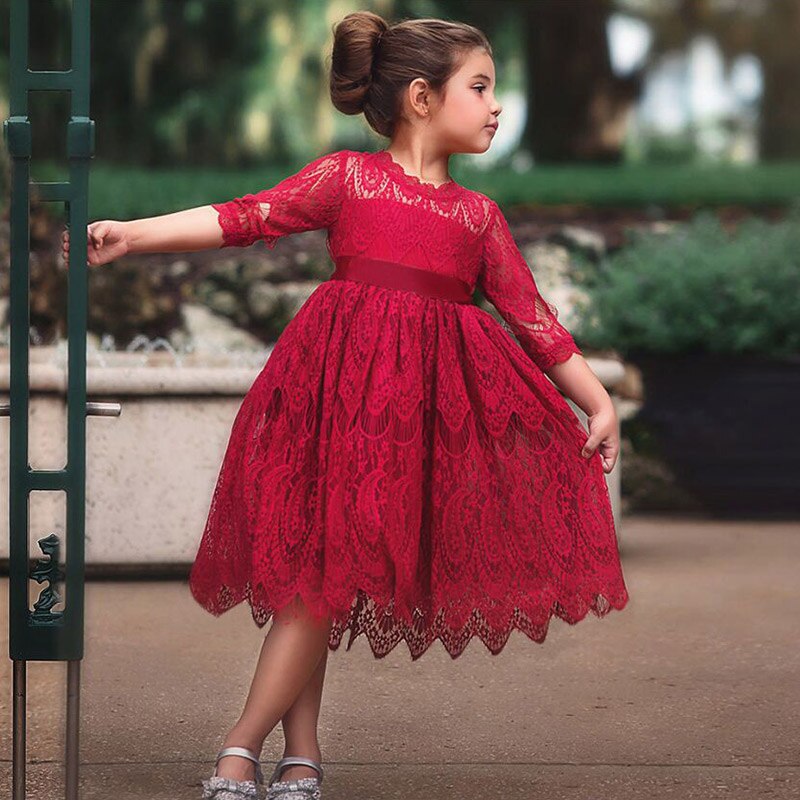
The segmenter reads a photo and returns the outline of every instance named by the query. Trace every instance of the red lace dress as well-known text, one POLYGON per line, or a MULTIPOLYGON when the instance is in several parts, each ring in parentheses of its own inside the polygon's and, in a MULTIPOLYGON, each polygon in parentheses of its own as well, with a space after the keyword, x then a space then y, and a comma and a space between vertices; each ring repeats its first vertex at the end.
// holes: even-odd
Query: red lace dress
POLYGON ((332 616, 329 647, 335 651, 349 628, 348 651, 357 635, 365 633, 375 658, 384 656, 403 639, 415 660, 438 638, 454 659, 476 635, 493 654, 501 651, 514 627, 542 643, 553 614, 573 625, 591 612, 600 618, 629 600, 621 570, 609 495, 598 451, 587 460, 579 454, 588 432, 542 370, 581 351, 539 292, 496 202, 451 180, 437 187, 406 173, 386 150, 371 153, 343 150, 320 157, 272 188, 215 205, 226 246, 247 246, 260 239, 271 248, 282 235, 326 227, 328 249, 335 263, 352 256, 401 264, 399 271, 462 287, 470 299, 475 286, 496 307, 517 339, 492 315, 475 304, 353 279, 326 280, 318 286, 286 327, 236 413, 190 579, 191 594, 201 606, 217 616, 246 599, 259 628, 298 595, 316 616, 332 616))

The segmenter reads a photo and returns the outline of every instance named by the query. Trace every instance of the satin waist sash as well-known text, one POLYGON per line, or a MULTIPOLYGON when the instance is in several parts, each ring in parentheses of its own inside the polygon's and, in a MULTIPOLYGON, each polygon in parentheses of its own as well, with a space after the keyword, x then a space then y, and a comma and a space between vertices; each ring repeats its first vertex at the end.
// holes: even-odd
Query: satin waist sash
POLYGON ((398 263, 364 256, 342 256, 335 259, 336 269, 329 279, 353 280, 389 288, 408 290, 430 297, 461 303, 472 303, 472 294, 468 284, 461 279, 432 272, 427 270, 398 263))

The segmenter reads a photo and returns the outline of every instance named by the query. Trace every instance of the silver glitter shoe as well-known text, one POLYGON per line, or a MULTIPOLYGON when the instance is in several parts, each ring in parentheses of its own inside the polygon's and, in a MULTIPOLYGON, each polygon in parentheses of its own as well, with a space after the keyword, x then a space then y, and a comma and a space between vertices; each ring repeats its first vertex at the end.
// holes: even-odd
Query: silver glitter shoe
POLYGON ((270 779, 265 800, 321 800, 321 785, 323 778, 323 768, 319 763, 309 758, 298 756, 288 756, 279 760, 270 779), (292 765, 299 765, 311 767, 318 772, 319 777, 305 777, 293 780, 281 781, 277 780, 285 768, 292 765))
POLYGON ((216 764, 223 756, 235 755, 247 758, 255 763, 255 774, 256 780, 247 780, 241 781, 230 778, 218 776, 215 769, 211 778, 202 782, 203 789, 202 800, 258 800, 259 795, 257 785, 263 785, 264 778, 259 759, 256 754, 247 748, 236 746, 232 746, 221 749, 216 758, 216 764))

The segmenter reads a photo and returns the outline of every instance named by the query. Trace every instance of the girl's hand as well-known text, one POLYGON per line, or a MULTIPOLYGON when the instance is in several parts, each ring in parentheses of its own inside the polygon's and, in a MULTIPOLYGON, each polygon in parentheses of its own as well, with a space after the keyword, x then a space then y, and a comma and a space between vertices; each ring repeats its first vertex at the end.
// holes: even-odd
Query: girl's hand
MULTIPOLYGON (((87 226, 87 264, 91 266, 97 266, 107 263, 125 255, 129 250, 129 243, 126 226, 122 222, 111 220, 105 220, 92 223, 87 226)), ((62 255, 65 265, 68 265, 70 237, 66 228, 62 234, 62 255)))
POLYGON ((603 471, 608 474, 613 468, 618 456, 620 447, 619 442, 617 415, 612 403, 592 415, 588 416, 589 435, 582 448, 581 455, 587 458, 591 457, 596 450, 600 450, 603 471))

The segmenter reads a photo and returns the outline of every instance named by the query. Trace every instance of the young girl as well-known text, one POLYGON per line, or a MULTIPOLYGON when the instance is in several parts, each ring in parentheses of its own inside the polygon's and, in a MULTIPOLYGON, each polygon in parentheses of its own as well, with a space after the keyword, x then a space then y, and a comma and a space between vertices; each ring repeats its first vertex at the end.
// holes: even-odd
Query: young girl
POLYGON ((290 233, 326 227, 335 272, 314 291, 283 332, 236 414, 190 579, 192 596, 215 616, 247 599, 257 627, 273 618, 241 716, 226 738, 202 797, 223 800, 254 798, 263 780, 259 760, 263 742, 280 720, 286 746, 266 792, 270 800, 320 799, 323 774, 317 728, 327 656, 350 629, 347 650, 362 632, 379 659, 404 640, 415 660, 438 638, 454 659, 476 635, 494 655, 502 650, 513 628, 542 643, 553 614, 574 625, 591 611, 599 617, 629 600, 620 565, 606 480, 618 455, 617 421, 611 400, 537 286, 495 201, 450 179, 447 158, 454 153, 480 153, 490 148, 500 113, 490 43, 470 25, 432 19, 407 20, 391 26, 374 13, 350 13, 335 28, 330 85, 333 104, 346 114, 363 112, 371 127, 391 140, 386 149, 368 153, 345 149, 322 156, 272 188, 224 202, 149 219, 91 224, 90 264, 102 264, 127 252, 180 251, 275 242, 290 233), (492 302, 517 338, 471 299, 476 286, 492 302), (587 432, 548 376, 589 415, 587 432))

